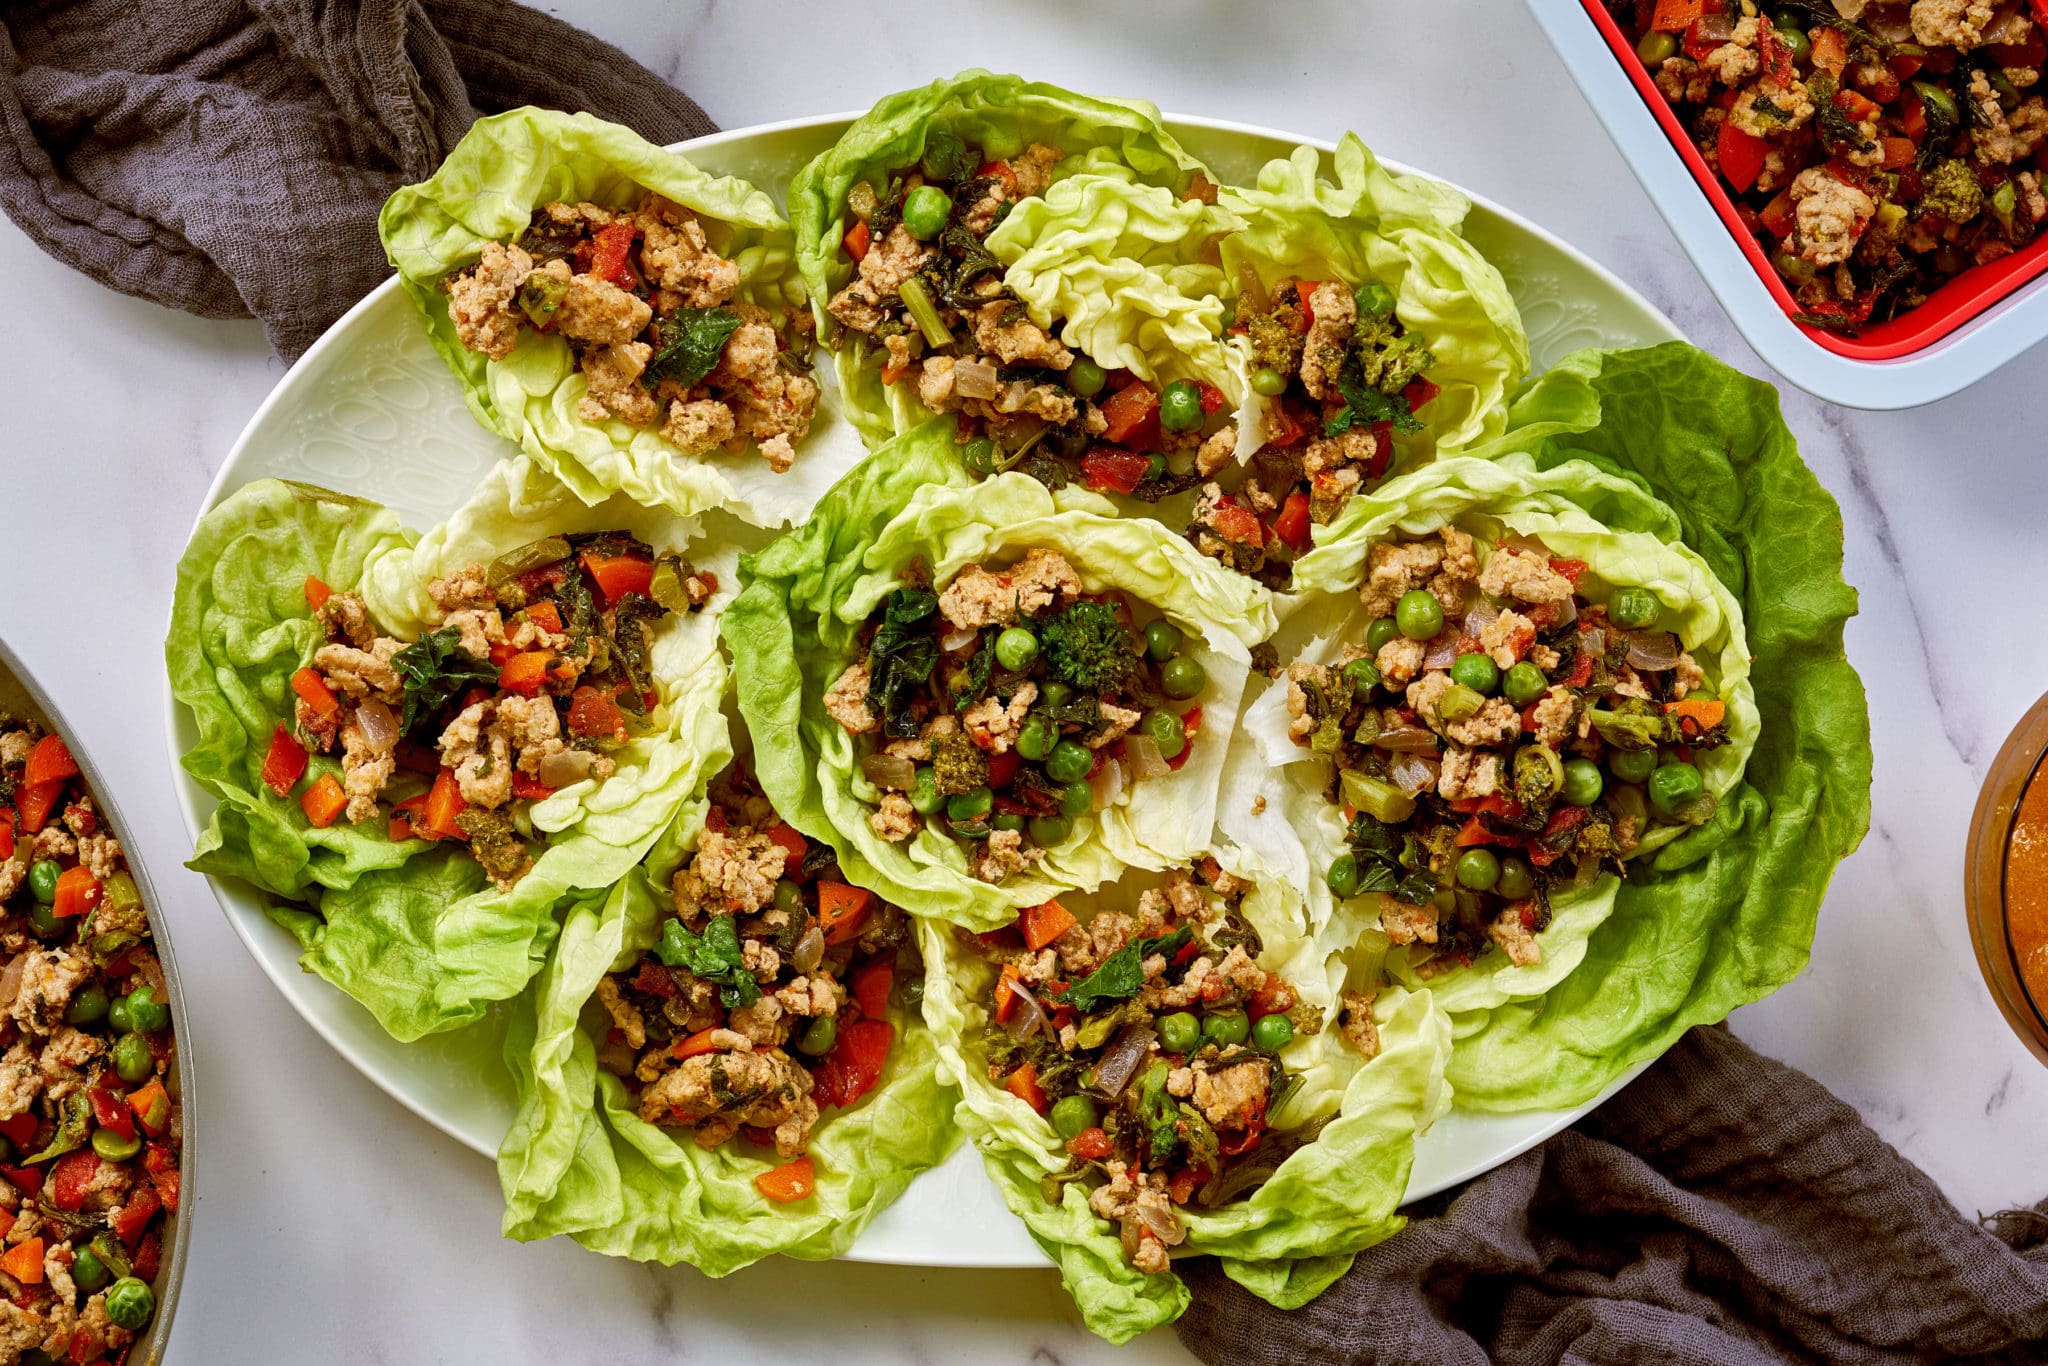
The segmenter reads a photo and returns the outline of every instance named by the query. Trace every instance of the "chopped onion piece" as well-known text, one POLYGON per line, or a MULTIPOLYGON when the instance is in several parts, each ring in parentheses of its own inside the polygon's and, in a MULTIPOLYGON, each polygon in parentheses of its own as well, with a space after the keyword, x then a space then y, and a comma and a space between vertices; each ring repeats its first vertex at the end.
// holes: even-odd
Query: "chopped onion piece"
POLYGON ((1396 752, 1434 754, 1439 749, 1439 741, 1434 733, 1423 727, 1402 723, 1382 727, 1372 742, 1374 747, 1396 752))
POLYGON ((1114 1101, 1120 1097, 1146 1057, 1156 1037, 1155 1031, 1148 1025, 1134 1023, 1127 1025, 1111 1042, 1086 1079, 1087 1089, 1107 1100, 1114 1101))
POLYGON ((1703 14, 1696 20, 1694 25, 1696 36, 1701 42, 1726 43, 1733 38, 1736 26, 1736 15, 1728 12, 1710 15, 1703 14))
POLYGON ((1677 639, 1672 633, 1664 631, 1632 631, 1627 634, 1628 645, 1627 662, 1638 670, 1661 671, 1672 669, 1677 665, 1681 652, 1677 639))
POLYGON ((588 751, 576 749, 566 749, 544 756, 538 766, 537 777, 541 783, 551 788, 559 789, 586 780, 590 776, 595 756, 588 751))
POLYGON ((791 964, 799 973, 808 973, 815 969, 822 960, 824 945, 823 933, 814 922, 791 951, 791 964))
POLYGON ((1430 670, 1447 669, 1454 663, 1458 655, 1458 637, 1452 632, 1441 632, 1430 643, 1424 661, 1423 667, 1430 670))
POLYGON ((862 758, 862 770, 866 777, 879 788, 888 791, 909 791, 914 783, 914 765, 908 758, 875 752, 862 758))
POLYGON ((1140 1202, 1137 1208, 1137 1219, 1164 1244, 1170 1246, 1181 1238, 1180 1221, 1170 1205, 1161 1207, 1148 1202, 1140 1202))
POLYGON ((28 952, 25 951, 14 956, 0 972, 0 1007, 10 1007, 17 996, 28 958, 28 952))
POLYGON ((368 749, 373 753, 383 753, 393 749, 399 738, 399 723, 387 704, 375 698, 367 698, 356 707, 355 722, 368 749))
POLYGON ((1021 981, 1011 980, 1006 986, 1013 998, 1012 1013, 1004 1023, 1004 1028, 1012 1040, 1021 1042, 1031 1037, 1040 1027, 1049 1026, 1049 1020, 1043 1008, 1021 981))
POLYGON ((1004 390, 994 365, 979 358, 959 361, 952 370, 955 390, 961 397, 975 399, 992 399, 1004 390))
POLYGON ((1569 625, 1577 620, 1578 614, 1575 597, 1568 596, 1559 602, 1552 604, 1553 617, 1552 624, 1556 626, 1569 625))
POLYGON ((1125 777, 1122 762, 1112 759, 1104 762, 1088 779, 1093 795, 1092 810, 1101 811, 1115 804, 1122 793, 1125 777))
POLYGON ((1499 609, 1489 603, 1482 601, 1472 606, 1465 615, 1463 626, 1463 634, 1476 639, 1480 637, 1485 629, 1496 621, 1501 614, 1499 609))
POLYGON ((1131 765, 1131 778, 1134 782, 1164 775, 1171 771, 1169 766, 1156 742, 1147 735, 1134 735, 1126 741, 1126 753, 1131 765))
POLYGON ((1411 797, 1436 786, 1439 775, 1439 761, 1434 758, 1412 753, 1403 753, 1390 762, 1388 768, 1389 778, 1411 797))
POLYGON ((978 639, 979 633, 973 629, 957 629, 945 633, 940 640, 941 649, 948 654, 963 650, 978 639))

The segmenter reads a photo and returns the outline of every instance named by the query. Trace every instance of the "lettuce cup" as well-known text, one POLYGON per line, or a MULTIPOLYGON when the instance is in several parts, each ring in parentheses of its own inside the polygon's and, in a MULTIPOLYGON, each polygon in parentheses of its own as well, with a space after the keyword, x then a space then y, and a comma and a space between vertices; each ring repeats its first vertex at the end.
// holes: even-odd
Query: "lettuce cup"
POLYGON ((1314 940, 1298 893, 1248 859, 1232 859, 1241 877, 1206 855, 1189 867, 1130 873, 1114 884, 1025 909, 1009 926, 979 935, 934 921, 920 922, 928 970, 924 1009, 940 1041, 941 1066, 962 1091, 959 1118, 1008 1204, 1055 1261, 1091 1330, 1119 1342, 1182 1313, 1189 1295, 1170 1267, 1175 1254, 1216 1254, 1233 1277, 1284 1308, 1307 1302, 1347 1267, 1352 1255, 1395 1232, 1416 1138, 1449 1103, 1440 1076, 1450 1045, 1448 1022, 1426 992, 1379 986, 1377 954, 1351 945, 1331 953, 1314 940))
POLYGON ((953 459, 950 423, 934 422, 886 446, 824 499, 806 527, 742 562, 746 588, 724 620, 763 789, 797 830, 835 846, 855 880, 888 900, 977 929, 1004 923, 1023 907, 1108 880, 1124 865, 1159 867, 1197 855, 1214 821, 1216 783, 1254 645, 1275 628, 1274 604, 1264 589, 1205 560, 1154 522, 1118 518, 1103 498, 1009 473, 974 484, 953 459))
POLYGON ((593 507, 541 470, 501 464, 448 521, 416 542, 386 509, 304 486, 264 480, 236 491, 202 518, 181 562, 166 655, 175 695, 190 711, 199 736, 182 763, 217 801, 190 866, 246 880, 291 904, 275 913, 305 944, 304 965, 355 997, 400 1039, 460 1026, 527 984, 556 928, 551 914, 568 898, 612 886, 641 860, 703 777, 723 680, 714 613, 732 594, 734 555, 691 542, 688 522, 617 497, 593 507))
POLYGON ((1385 170, 1356 136, 1347 133, 1330 159, 1306 146, 1266 164, 1251 187, 1224 187, 1216 207, 1238 223, 1220 242, 1220 263, 1232 316, 1227 342, 1249 382, 1231 424, 1235 465, 1198 461, 1202 483, 1190 535, 1205 554, 1284 587, 1290 562, 1309 550, 1353 495, 1393 474, 1499 434, 1504 402, 1528 365, 1528 347, 1517 309, 1500 274, 1459 232, 1469 204, 1447 185, 1385 170))
POLYGON ((721 506, 765 527, 795 521, 807 508, 802 489, 783 476, 801 458, 845 466, 859 455, 859 442, 826 410, 810 364, 814 335, 789 229, 767 194, 733 177, 715 177, 623 128, 579 114, 520 109, 479 120, 430 179, 397 191, 381 211, 380 231, 387 253, 477 417, 593 505, 616 493, 687 516, 721 506))
POLYGON ((810 844, 780 819, 739 762, 692 800, 651 856, 607 896, 572 908, 528 1009, 522 1004, 506 1046, 522 1103, 499 1156, 507 1235, 527 1241, 564 1233, 596 1251, 725 1274, 771 1253, 820 1259, 840 1254, 919 1172, 942 1161, 956 1141, 952 1093, 938 1075, 936 1046, 918 1011, 926 976, 906 913, 846 881, 828 846, 810 844))
POLYGON ((1669 515, 1629 483, 1581 462, 1539 471, 1527 457, 1445 459, 1353 500, 1326 540, 1295 566, 1309 641, 1283 653, 1273 685, 1246 712, 1259 756, 1321 795, 1307 834, 1313 868, 1334 898, 1375 903, 1394 980, 1431 983, 1446 1010, 1469 1010, 1539 993, 1583 957, 1586 937, 1612 907, 1620 872, 1702 832, 1740 780, 1759 727, 1740 606, 1702 560, 1672 535, 1609 527, 1586 505, 1623 504, 1652 525, 1669 515))

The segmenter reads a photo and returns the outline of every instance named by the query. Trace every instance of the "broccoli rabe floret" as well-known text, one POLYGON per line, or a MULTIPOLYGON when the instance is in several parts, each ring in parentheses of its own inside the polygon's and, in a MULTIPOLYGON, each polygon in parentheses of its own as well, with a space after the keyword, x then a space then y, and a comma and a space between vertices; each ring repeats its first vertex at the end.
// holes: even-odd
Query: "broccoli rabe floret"
POLYGON ((1984 199, 1982 186, 1976 174, 1963 159, 1949 159, 1936 166, 1925 178, 1924 187, 1918 206, 1922 212, 1936 213, 1958 225, 1967 223, 1981 211, 1984 199))
POLYGON ((1137 665, 1138 649, 1132 634, 1118 620, 1114 608, 1102 603, 1077 601, 1043 624, 1040 635, 1047 666, 1054 677, 1084 691, 1100 694, 1118 690, 1127 682, 1137 665))
POLYGON ((948 733, 937 733, 929 737, 936 789, 942 796, 974 791, 988 784, 989 768, 987 755, 962 731, 955 730, 948 733))

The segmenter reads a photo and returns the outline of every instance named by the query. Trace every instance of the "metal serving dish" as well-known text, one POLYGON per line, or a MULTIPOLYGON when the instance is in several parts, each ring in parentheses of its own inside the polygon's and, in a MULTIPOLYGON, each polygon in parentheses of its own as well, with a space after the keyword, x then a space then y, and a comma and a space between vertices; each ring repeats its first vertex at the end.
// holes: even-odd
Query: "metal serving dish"
POLYGON ((4 641, 0 640, 0 714, 33 721, 62 736, 107 825, 121 843, 129 871, 141 894, 168 990, 176 1053, 165 1083, 181 1105, 181 1140, 179 1213, 165 1215, 163 1259, 152 1286, 157 1306, 155 1317, 128 1353, 127 1366, 160 1366, 170 1337, 189 1240, 187 1212, 192 1208, 195 1115, 192 1073, 187 1047, 192 1036, 168 927, 152 883, 140 862, 114 793, 61 713, 4 641))

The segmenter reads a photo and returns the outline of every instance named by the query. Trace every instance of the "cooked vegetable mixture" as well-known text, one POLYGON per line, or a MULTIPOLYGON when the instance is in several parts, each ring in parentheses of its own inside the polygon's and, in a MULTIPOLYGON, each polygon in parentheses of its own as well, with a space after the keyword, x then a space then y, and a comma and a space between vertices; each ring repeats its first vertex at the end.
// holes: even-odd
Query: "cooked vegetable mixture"
POLYGON ((1967 268, 2003 257, 2034 239, 2048 213, 2040 182, 2048 106, 2036 91, 2048 53, 2036 8, 1987 0, 1833 0, 1759 6, 1747 0, 1608 0, 1699 147, 1736 195, 1739 210, 1811 323, 1845 329, 1898 316, 1967 268))
POLYGON ((775 471, 788 470, 815 412, 820 389, 809 373, 811 315, 800 306, 770 310, 734 299, 741 280, 739 265, 719 255, 697 214, 651 193, 632 212, 612 212, 590 203, 549 202, 536 211, 526 232, 514 243, 487 242, 477 265, 445 279, 450 316, 463 347, 499 361, 509 356, 524 329, 561 335, 571 346, 587 386, 577 413, 592 422, 613 418, 651 429, 689 455, 755 446, 775 471))
MULTIPOLYGON (((847 195, 852 224, 842 246, 859 267, 855 277, 826 307, 840 325, 876 340, 887 352, 884 383, 912 385, 924 407, 960 416, 965 464, 982 475, 1018 467, 1056 489, 1078 478, 1093 488, 1153 501, 1194 486, 1197 464, 1211 469, 1229 458, 1235 440, 1222 391, 1211 385, 1181 379, 1160 387, 1077 354, 1030 318, 1024 305, 1003 283, 1004 267, 984 243, 1016 202, 1044 191, 1063 152, 1037 142, 1009 160, 992 160, 940 129, 928 137, 923 159, 879 187, 859 181, 847 195)), ((1213 200, 1216 186, 1199 178, 1188 194, 1213 200)))
MULTIPOLYGON (((1246 338, 1253 350, 1252 388, 1264 401, 1264 442, 1253 455, 1251 470, 1231 492, 1220 482, 1204 483, 1188 535, 1201 552, 1279 588, 1286 585, 1293 556, 1310 548, 1312 524, 1330 523, 1353 494, 1387 474, 1394 455, 1393 435, 1423 430, 1415 412, 1439 392, 1423 374, 1436 358, 1396 317, 1393 293, 1374 281, 1354 288, 1340 281, 1285 280, 1269 294, 1249 269, 1243 275, 1232 331, 1246 338)), ((1210 476, 1227 468, 1204 448, 1199 473, 1210 476)))
MULTIPOLYGON (((1278 1055, 1297 1035, 1318 1033, 1325 1021, 1284 979, 1259 967, 1260 938, 1236 909, 1251 885, 1206 859, 1142 893, 1133 914, 1101 908, 1082 922, 1056 901, 1027 909, 1011 928, 966 939, 999 968, 983 1040, 990 1078, 1048 1118, 1073 1160, 1066 1171, 1045 1181, 1049 1202, 1072 1180, 1088 1182, 1092 1211, 1117 1226, 1124 1255, 1142 1273, 1162 1272, 1184 1235, 1176 1207, 1216 1208, 1257 1188, 1290 1152, 1314 1139, 1320 1124, 1280 1132, 1268 1120, 1298 1085, 1278 1055)), ((1343 1037, 1366 1059, 1379 1051, 1369 995, 1343 997, 1343 1037)))
POLYGON ((126 869, 121 843, 105 829, 62 738, 0 717, 0 899, 0 948, 8 957, 0 976, 0 1042, 0 1362, 87 1363, 119 1359, 156 1313, 151 1283, 162 1259, 165 1215, 178 1210, 182 1119, 172 1072, 175 1058, 167 987, 136 882, 126 869))
POLYGON ((518 803, 539 800, 572 783, 609 778, 616 765, 609 752, 627 741, 658 701, 649 665, 650 630, 672 613, 695 611, 716 591, 715 578, 620 533, 544 538, 429 585, 429 594, 445 613, 441 627, 410 643, 379 632, 360 596, 308 577, 304 590, 329 638, 293 676, 295 722, 277 727, 264 763, 263 780, 280 799, 289 798, 308 772, 309 752, 340 753, 342 775, 320 772, 298 796, 313 826, 387 818, 390 839, 462 840, 500 889, 509 889, 532 867, 531 832, 518 803))
POLYGON ((1661 603, 1647 588, 1620 587, 1598 604, 1578 592, 1584 562, 1553 558, 1535 542, 1502 543, 1481 561, 1473 537, 1450 525, 1433 537, 1373 545, 1361 594, 1368 626, 1334 666, 1297 661, 1285 668, 1291 738, 1333 760, 1332 796, 1353 812, 1348 849, 1326 869, 1327 884, 1340 897, 1380 893, 1382 927, 1394 943, 1434 946, 1424 973, 1470 962, 1492 940, 1516 966, 1538 963, 1552 894, 1589 885, 1636 851, 1650 827, 1703 824, 1716 807, 1691 756, 1726 742, 1725 705, 1710 692, 1704 671, 1660 624, 1661 603))
POLYGON ((1125 784, 1162 775, 1183 764, 1200 718, 1206 668, 1183 650, 1183 631, 1162 616, 1138 626, 1134 604, 1120 594, 1082 596, 1079 576, 1060 553, 1034 548, 1006 569, 966 565, 942 592, 915 583, 892 591, 874 617, 866 659, 847 668, 825 697, 826 711, 852 736, 881 733, 882 749, 863 758, 863 773, 884 794, 870 825, 888 841, 908 840, 928 821, 971 846, 977 876, 994 884, 1028 867, 1072 835, 1075 818, 1113 803, 1125 784))
POLYGON ((599 980, 597 996, 613 1023, 599 1054, 600 1064, 638 1089, 641 1118, 652 1124, 690 1129, 699 1146, 716 1149, 737 1134, 790 1160, 756 1182, 769 1199, 788 1202, 809 1196, 815 1174, 805 1149, 822 1108, 853 1106, 878 1083, 895 1039, 890 1002, 915 1010, 923 977, 904 912, 845 882, 829 845, 812 845, 776 815, 745 772, 731 769, 711 787, 712 810, 698 847, 673 879, 674 913, 662 922, 660 939, 636 964, 599 980))

